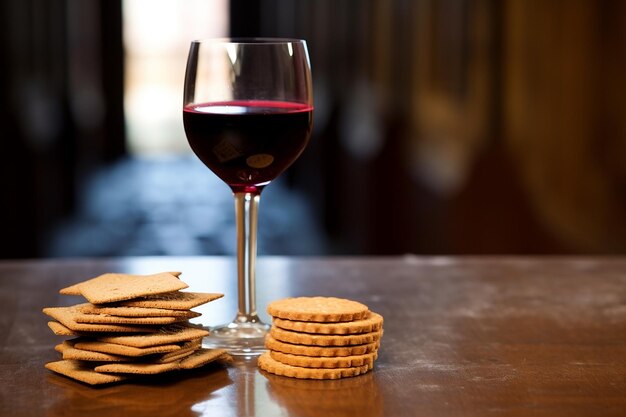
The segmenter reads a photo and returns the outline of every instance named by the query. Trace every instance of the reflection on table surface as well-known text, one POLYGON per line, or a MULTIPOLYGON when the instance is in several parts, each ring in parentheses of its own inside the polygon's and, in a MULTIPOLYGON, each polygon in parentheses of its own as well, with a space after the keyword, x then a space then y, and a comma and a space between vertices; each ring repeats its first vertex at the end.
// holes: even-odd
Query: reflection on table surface
POLYGON ((383 416, 383 401, 373 372, 355 377, 336 380, 303 380, 273 375, 257 369, 255 358, 235 358, 230 365, 214 365, 190 372, 173 373, 141 378, 134 382, 100 387, 92 387, 52 373, 46 374, 46 382, 54 386, 54 400, 47 413, 47 417, 74 415, 87 415, 91 416, 128 414, 137 417, 169 416, 186 417, 211 416, 259 416, 276 415, 311 416, 321 415, 331 417, 362 415, 383 416))
POLYGON ((92 387, 52 373, 47 375, 46 382, 59 388, 53 392, 58 395, 49 410, 47 416, 86 415, 92 416, 103 415, 115 416, 121 409, 126 413, 137 417, 150 416, 171 416, 188 417, 203 415, 202 410, 198 411, 198 405, 204 404, 219 397, 221 390, 233 383, 228 371, 223 365, 206 367, 192 372, 164 374, 156 377, 142 378, 136 382, 100 387, 92 387))

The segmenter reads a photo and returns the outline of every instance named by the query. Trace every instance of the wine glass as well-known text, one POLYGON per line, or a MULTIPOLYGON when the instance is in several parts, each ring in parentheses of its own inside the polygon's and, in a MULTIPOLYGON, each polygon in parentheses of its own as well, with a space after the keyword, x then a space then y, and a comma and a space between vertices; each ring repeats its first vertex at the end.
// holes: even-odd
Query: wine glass
POLYGON ((235 318, 231 323, 213 328, 204 342, 205 346, 227 348, 232 354, 253 355, 264 352, 264 339, 270 327, 259 319, 256 308, 255 293, 255 266, 257 242, 257 215, 261 191, 298 158, 308 143, 312 127, 312 86, 309 57, 305 40, 292 39, 251 38, 246 39, 227 38, 192 41, 188 57, 184 86, 183 120, 186 136, 191 147, 200 160, 231 188, 234 193, 237 233, 238 311, 235 318))

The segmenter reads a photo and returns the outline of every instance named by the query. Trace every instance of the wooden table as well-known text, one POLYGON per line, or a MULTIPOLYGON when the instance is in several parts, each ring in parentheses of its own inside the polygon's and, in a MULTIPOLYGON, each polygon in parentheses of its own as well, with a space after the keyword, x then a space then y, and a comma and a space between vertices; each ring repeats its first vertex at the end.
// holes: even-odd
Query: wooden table
POLYGON ((254 360, 238 360, 231 367, 213 366, 196 372, 172 374, 153 381, 92 388, 49 372, 42 365, 59 357, 52 347, 62 339, 49 331, 41 307, 75 304, 79 298, 57 295, 60 287, 108 271, 143 273, 178 269, 194 291, 224 291, 227 297, 200 309, 207 324, 217 324, 233 317, 236 299, 234 262, 224 258, 129 258, 108 260, 0 261, 0 416, 17 416, 269 416, 626 416, 626 259, 582 258, 422 258, 413 256, 393 258, 262 258, 259 264, 259 305, 264 307, 272 299, 300 295, 331 295, 360 300, 385 317, 385 333, 375 370, 363 376, 335 381, 302 381, 259 373, 254 360))

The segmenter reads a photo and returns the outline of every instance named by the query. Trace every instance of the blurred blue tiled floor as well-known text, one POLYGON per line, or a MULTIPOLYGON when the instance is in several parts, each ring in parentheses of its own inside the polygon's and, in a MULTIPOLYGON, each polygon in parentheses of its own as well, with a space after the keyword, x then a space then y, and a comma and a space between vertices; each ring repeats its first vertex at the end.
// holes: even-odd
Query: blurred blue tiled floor
MULTIPOLYGON (((61 223, 50 232, 44 255, 54 257, 79 256, 208 255, 231 255, 235 253, 235 227, 233 198, 230 189, 192 155, 168 159, 126 159, 98 172, 85 185, 76 215, 61 223)), ((316 225, 305 195, 290 190, 279 179, 264 190, 259 209, 259 254, 286 255, 319 255, 325 252, 324 238, 316 225)))

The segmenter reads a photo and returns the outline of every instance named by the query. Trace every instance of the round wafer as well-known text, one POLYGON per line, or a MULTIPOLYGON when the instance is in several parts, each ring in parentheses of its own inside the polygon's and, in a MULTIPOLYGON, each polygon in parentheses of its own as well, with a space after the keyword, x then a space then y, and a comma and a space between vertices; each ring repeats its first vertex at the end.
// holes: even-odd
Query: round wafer
POLYGON ((338 335, 367 333, 377 331, 381 329, 383 324, 383 319, 381 315, 370 311, 365 318, 348 322, 344 322, 324 323, 289 320, 278 318, 274 318, 272 324, 277 327, 288 330, 304 333, 338 335))
POLYGON ((307 368, 346 368, 367 365, 372 367, 377 356, 377 352, 372 352, 367 354, 341 357, 316 357, 295 355, 274 351, 270 351, 270 356, 277 361, 289 365, 307 368))
POLYGON ((271 336, 276 339, 287 343, 318 346, 340 346, 359 345, 378 341, 382 335, 382 330, 374 332, 351 335, 324 335, 301 333, 282 329, 273 326, 270 331, 271 336))
POLYGON ((258 358, 258 366, 263 370, 270 373, 278 375, 302 379, 336 379, 356 376, 365 373, 371 369, 370 365, 365 365, 354 367, 329 369, 319 368, 306 368, 288 365, 277 361, 271 357, 269 352, 265 352, 258 358))
POLYGON ((272 316, 284 319, 311 322, 342 322, 362 319, 368 315, 368 307, 361 303, 354 301, 340 298, 330 297, 297 297, 278 300, 270 303, 267 308, 268 313, 272 316))

